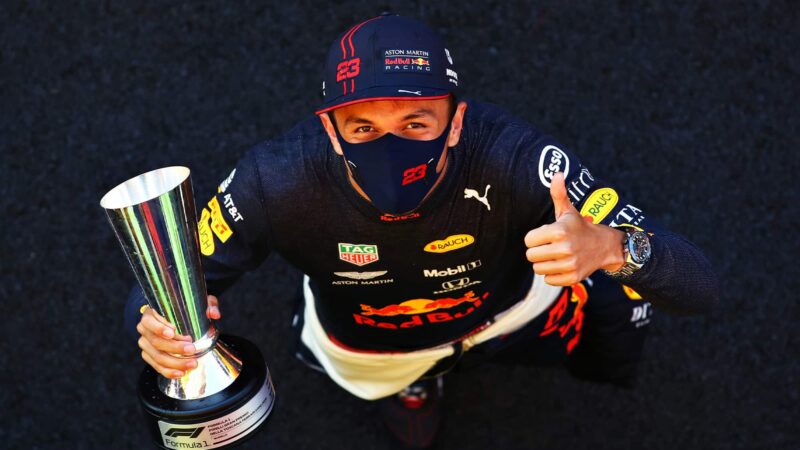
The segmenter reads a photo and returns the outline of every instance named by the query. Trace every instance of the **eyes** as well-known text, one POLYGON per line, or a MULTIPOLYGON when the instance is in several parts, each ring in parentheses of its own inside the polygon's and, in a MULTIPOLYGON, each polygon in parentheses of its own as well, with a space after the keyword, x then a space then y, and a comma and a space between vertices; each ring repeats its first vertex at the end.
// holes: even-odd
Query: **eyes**
MULTIPOLYGON (((356 128, 353 132, 355 134, 359 134, 378 133, 378 130, 368 125, 363 125, 365 126, 360 126, 356 128)), ((403 131, 410 130, 419 130, 426 129, 427 125, 417 122, 409 122, 403 129, 403 131)))

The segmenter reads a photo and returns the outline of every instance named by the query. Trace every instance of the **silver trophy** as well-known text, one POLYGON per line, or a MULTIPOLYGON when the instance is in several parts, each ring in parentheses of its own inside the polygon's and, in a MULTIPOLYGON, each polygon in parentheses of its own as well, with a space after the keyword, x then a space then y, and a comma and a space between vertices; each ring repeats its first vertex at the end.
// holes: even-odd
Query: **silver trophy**
POLYGON ((195 207, 189 169, 185 167, 168 167, 146 173, 124 182, 107 193, 100 201, 119 240, 150 306, 175 327, 177 333, 191 337, 196 350, 198 366, 179 379, 166 379, 147 366, 143 372, 139 384, 139 392, 148 425, 157 444, 165 449, 204 448, 222 448, 248 437, 265 422, 273 408, 275 395, 269 372, 257 347, 244 339, 227 335, 220 338, 217 326, 206 316, 207 294, 200 257, 195 207))

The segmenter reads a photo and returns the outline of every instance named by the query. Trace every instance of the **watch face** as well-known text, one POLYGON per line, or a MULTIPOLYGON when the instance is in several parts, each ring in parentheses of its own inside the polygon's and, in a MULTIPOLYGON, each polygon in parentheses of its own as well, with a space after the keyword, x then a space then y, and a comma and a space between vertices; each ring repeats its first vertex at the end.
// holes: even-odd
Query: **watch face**
POLYGON ((644 232, 635 232, 630 235, 629 240, 629 250, 632 260, 638 264, 642 264, 647 261, 650 255, 651 249, 648 237, 644 232))

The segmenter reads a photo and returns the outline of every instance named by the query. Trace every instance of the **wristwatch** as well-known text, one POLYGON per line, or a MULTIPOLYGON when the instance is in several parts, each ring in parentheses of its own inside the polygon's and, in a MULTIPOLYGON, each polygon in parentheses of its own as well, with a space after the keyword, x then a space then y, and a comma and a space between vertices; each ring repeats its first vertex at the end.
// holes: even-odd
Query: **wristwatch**
POLYGON ((631 275, 642 267, 649 259, 651 255, 651 246, 647 233, 630 228, 622 228, 621 230, 625 232, 625 236, 622 243, 625 262, 621 268, 614 272, 603 271, 609 276, 616 279, 621 279, 631 275))

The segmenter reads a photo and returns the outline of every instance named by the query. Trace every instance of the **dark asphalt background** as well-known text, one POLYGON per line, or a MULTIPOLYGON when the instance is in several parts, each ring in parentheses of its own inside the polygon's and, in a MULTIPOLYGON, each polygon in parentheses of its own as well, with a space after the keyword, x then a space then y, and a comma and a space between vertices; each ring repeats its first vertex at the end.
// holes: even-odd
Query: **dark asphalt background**
MULTIPOLYGON (((798 449, 798 291, 798 85, 800 68, 798 4, 790 1, 529 2, 463 1, 391 4, 393 11, 422 18, 446 38, 469 96, 503 105, 579 153, 593 172, 624 187, 645 209, 704 248, 723 279, 722 305, 707 317, 656 316, 637 388, 631 391, 573 380, 564 369, 489 366, 447 379, 447 419, 442 434, 442 449, 556 449, 639 448, 658 449, 798 449)), ((346 28, 391 6, 372 2, 110 2, 5 1, 0 4, 0 143, 2 147, 0 285, 4 317, 0 332, 0 447, 13 449, 150 448, 140 421, 135 382, 142 365, 135 344, 122 333, 121 311, 132 274, 97 202, 115 184, 150 169, 177 164, 191 166, 198 202, 203 203, 247 148, 280 132, 311 113, 319 100, 321 66, 327 46, 346 28)), ((280 400, 267 429, 242 448, 308 449, 385 448, 387 444, 372 405, 351 397, 323 376, 304 368, 290 356, 289 303, 300 275, 276 256, 245 278, 223 298, 224 329, 257 342, 269 362, 280 400)))

